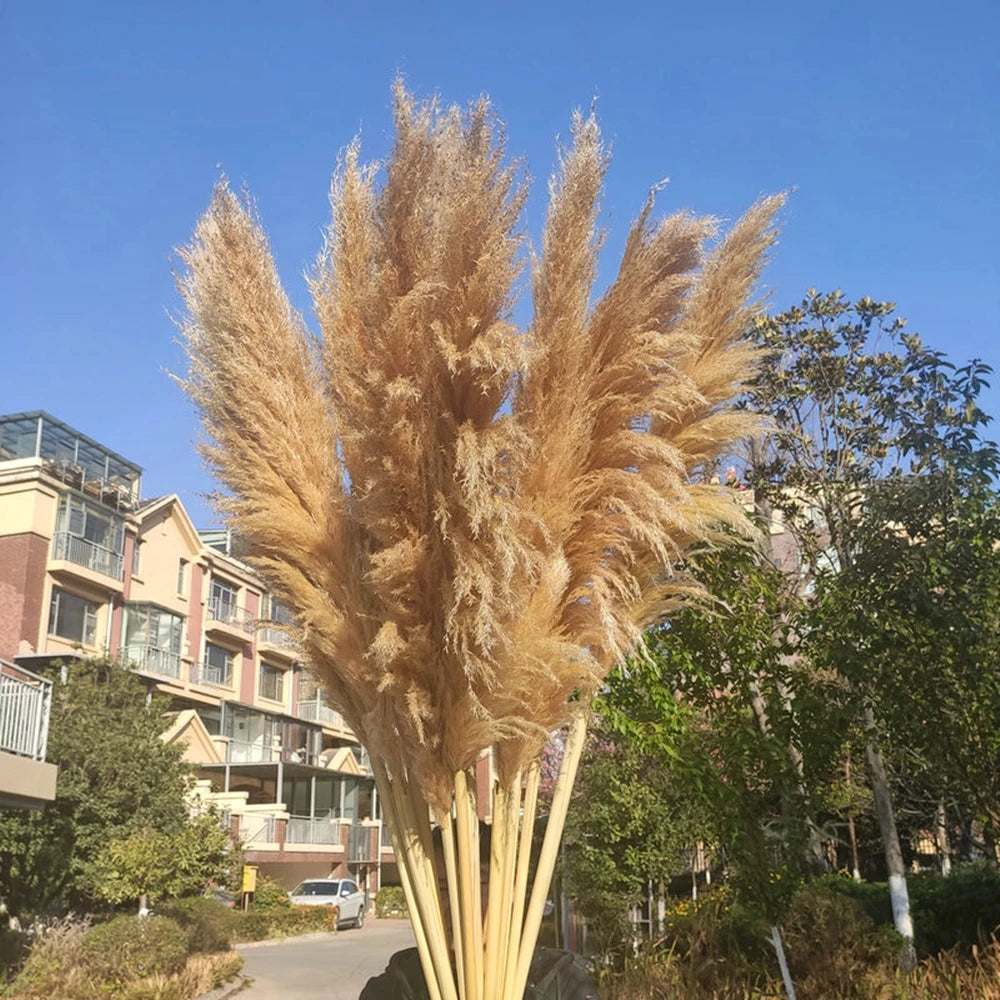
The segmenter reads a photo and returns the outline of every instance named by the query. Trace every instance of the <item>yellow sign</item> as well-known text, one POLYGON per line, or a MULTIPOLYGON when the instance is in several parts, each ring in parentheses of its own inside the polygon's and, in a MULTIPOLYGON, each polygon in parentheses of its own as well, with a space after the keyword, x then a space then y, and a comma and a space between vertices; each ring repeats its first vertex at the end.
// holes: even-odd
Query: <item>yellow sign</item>
POLYGON ((254 865, 244 865, 243 869, 242 890, 243 893, 254 893, 256 889, 256 885, 258 866, 254 865))

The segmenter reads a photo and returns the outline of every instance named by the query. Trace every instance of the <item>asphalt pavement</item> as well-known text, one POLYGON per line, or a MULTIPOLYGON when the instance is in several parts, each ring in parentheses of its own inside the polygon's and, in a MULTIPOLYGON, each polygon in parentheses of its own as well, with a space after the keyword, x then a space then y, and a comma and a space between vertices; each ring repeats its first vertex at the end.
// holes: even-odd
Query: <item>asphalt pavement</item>
POLYGON ((407 920, 376 920, 370 918, 362 929, 348 929, 320 937, 315 935, 281 941, 238 946, 245 962, 243 972, 254 980, 249 988, 239 993, 239 1000, 327 1000, 356 1000, 369 978, 382 972, 394 951, 414 946, 412 928, 407 920))

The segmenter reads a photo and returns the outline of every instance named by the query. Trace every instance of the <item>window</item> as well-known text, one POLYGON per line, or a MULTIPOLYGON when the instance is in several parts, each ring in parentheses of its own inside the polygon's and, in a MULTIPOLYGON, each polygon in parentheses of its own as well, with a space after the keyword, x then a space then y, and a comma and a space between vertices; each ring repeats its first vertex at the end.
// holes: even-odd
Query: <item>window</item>
POLYGON ((258 693, 262 697, 277 701, 281 701, 283 697, 283 685, 284 671, 262 662, 260 669, 260 676, 258 693))
POLYGON ((63 494, 60 498, 58 516, 58 530, 92 543, 118 555, 122 555, 124 542, 124 520, 103 508, 99 508, 69 494, 63 494))
POLYGON ((221 621, 229 621, 233 619, 237 608, 237 588, 227 581, 213 577, 211 585, 209 608, 212 616, 221 621))
POLYGON ((139 575, 140 571, 140 552, 143 542, 137 538, 134 541, 132 553, 131 574, 134 577, 139 575))
POLYGON ((289 609, 278 600, 272 596, 268 600, 269 610, 269 619, 279 624, 290 625, 294 624, 294 619, 289 609))
POLYGON ((186 592, 186 579, 188 562, 182 558, 178 562, 177 585, 177 591, 178 595, 184 595, 186 592))
POLYGON ((92 602, 62 590, 53 588, 48 630, 51 634, 92 647, 96 645, 96 633, 98 605, 92 602))
POLYGON ((231 682, 234 654, 227 649, 210 643, 206 643, 204 661, 203 682, 220 686, 229 686, 231 682))

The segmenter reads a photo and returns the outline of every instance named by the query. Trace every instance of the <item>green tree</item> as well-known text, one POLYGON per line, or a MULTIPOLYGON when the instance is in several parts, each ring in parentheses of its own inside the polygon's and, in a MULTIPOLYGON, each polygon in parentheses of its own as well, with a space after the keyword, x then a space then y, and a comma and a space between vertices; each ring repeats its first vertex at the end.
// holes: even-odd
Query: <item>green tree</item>
POLYGON ((145 828, 173 834, 188 822, 185 800, 190 774, 180 747, 167 745, 160 739, 167 723, 164 701, 156 697, 147 703, 146 686, 123 666, 104 659, 71 661, 55 678, 47 757, 59 767, 56 799, 39 812, 10 814, 0 817, 0 895, 12 913, 28 915, 63 906, 82 908, 93 898, 97 860, 108 842, 145 828))
POLYGON ((877 679, 870 669, 867 638, 882 625, 875 613, 884 594, 874 574, 864 576, 874 588, 847 590, 862 579, 855 572, 859 555, 875 534, 884 535, 895 514, 889 507, 872 505, 884 485, 930 470, 936 448, 943 441, 951 451, 973 445, 983 416, 974 403, 985 369, 976 363, 957 372, 942 355, 925 347, 917 336, 904 333, 905 322, 894 315, 894 305, 863 298, 852 304, 839 291, 823 294, 810 290, 801 304, 776 316, 759 318, 752 331, 766 352, 763 367, 747 398, 747 405, 771 416, 774 425, 765 446, 753 453, 750 472, 755 488, 783 517, 797 538, 803 576, 810 585, 838 591, 840 598, 816 602, 817 615, 830 614, 825 626, 817 621, 816 631, 829 636, 837 633, 845 606, 853 601, 866 625, 854 631, 852 642, 840 642, 835 664, 857 698, 869 774, 887 864, 897 930, 912 941, 904 865, 883 751, 886 729, 876 710, 888 703, 877 696, 877 679))
POLYGON ((166 833, 147 827, 135 830, 128 836, 109 842, 99 854, 93 866, 93 890, 95 895, 113 904, 137 901, 142 913, 150 900, 166 900, 188 895, 199 895, 210 882, 223 880, 232 865, 235 852, 231 839, 214 814, 208 813, 191 819, 172 833, 166 833))
POLYGON ((701 555, 695 570, 717 601, 712 607, 691 606, 674 615, 669 624, 648 634, 645 655, 612 674, 596 707, 600 726, 582 771, 581 793, 568 826, 570 882, 582 911, 599 910, 605 924, 612 910, 624 917, 625 907, 641 895, 648 879, 666 878, 682 869, 681 854, 702 839, 723 846, 741 898, 775 921, 781 914, 790 880, 773 878, 777 872, 801 871, 812 834, 807 787, 816 771, 826 767, 838 742, 829 725, 818 725, 805 740, 801 721, 822 710, 826 719, 827 698, 812 676, 806 678, 791 654, 791 626, 798 608, 788 578, 755 549, 733 548, 701 555))
POLYGON ((964 813, 986 821, 995 841, 1000 832, 1000 682, 995 667, 1000 649, 1000 505, 991 481, 999 463, 996 446, 975 436, 976 426, 985 419, 975 404, 984 371, 974 364, 952 373, 948 385, 960 393, 947 409, 962 414, 952 435, 928 435, 914 440, 912 470, 881 481, 871 493, 851 534, 856 542, 854 559, 844 572, 821 582, 818 624, 830 630, 815 636, 839 670, 850 671, 859 650, 865 653, 867 680, 879 717, 895 742, 909 750, 910 767, 932 791, 931 801, 952 802, 964 813))

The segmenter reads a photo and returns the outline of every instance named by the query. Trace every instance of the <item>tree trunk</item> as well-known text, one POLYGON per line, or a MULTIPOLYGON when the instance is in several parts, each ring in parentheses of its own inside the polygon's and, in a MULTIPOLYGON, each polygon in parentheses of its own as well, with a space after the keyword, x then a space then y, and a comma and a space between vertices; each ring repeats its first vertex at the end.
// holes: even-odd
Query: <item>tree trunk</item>
MULTIPOLYGON (((852 866, 852 879, 857 882, 861 881, 856 833, 853 813, 849 813, 848 818, 848 829, 852 866)), ((848 788, 848 795, 851 795, 851 759, 849 751, 845 763, 845 778, 848 788)), ((853 808, 849 800, 848 809, 853 808)))
POLYGON ((853 816, 848 816, 848 830, 852 864, 852 879, 857 882, 861 881, 856 833, 854 820, 853 816))
POLYGON ((900 960, 901 967, 907 972, 916 967, 916 957, 913 945, 913 928, 908 897, 905 868, 899 837, 894 816, 885 765, 877 740, 877 727, 873 709, 870 704, 866 704, 863 717, 866 740, 866 755, 877 817, 886 861, 892 911, 895 929, 906 941, 900 960))
POLYGON ((942 876, 949 876, 951 872, 951 849, 948 834, 946 812, 944 802, 942 799, 938 804, 935 815, 935 840, 940 862, 940 868, 942 876))

